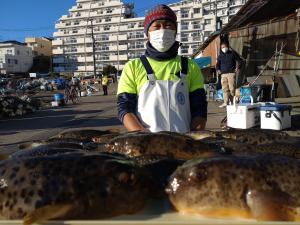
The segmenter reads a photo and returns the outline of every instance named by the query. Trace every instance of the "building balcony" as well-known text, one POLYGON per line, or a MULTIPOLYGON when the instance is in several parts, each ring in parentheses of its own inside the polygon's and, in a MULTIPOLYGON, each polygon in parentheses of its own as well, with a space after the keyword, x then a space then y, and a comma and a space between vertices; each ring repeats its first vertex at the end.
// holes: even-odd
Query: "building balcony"
POLYGON ((77 60, 79 62, 84 62, 82 63, 87 62, 93 62, 93 57, 89 56, 90 57, 78 57, 77 60))
POLYGON ((63 33, 65 32, 57 31, 53 33, 54 38, 55 37, 59 37, 67 35, 63 33))
POLYGON ((56 23, 55 26, 56 29, 63 28, 64 28, 67 26, 63 23, 56 23))
POLYGON ((53 46, 58 46, 63 45, 63 41, 61 40, 53 40, 52 43, 53 46))
POLYGON ((93 43, 92 38, 88 37, 84 38, 78 38, 77 40, 77 44, 92 43, 92 41, 93 43))
MULTIPOLYGON (((128 60, 128 56, 126 55, 119 55, 119 61, 127 61, 128 60)), ((113 61, 118 61, 118 55, 110 55, 110 60, 113 61)))
POLYGON ((93 71, 94 69, 94 67, 89 65, 85 66, 78 66, 78 67, 77 71, 93 71))
POLYGON ((79 48, 77 49, 77 53, 92 53, 93 52, 93 48, 91 47, 88 47, 84 48, 79 48))
POLYGON ((117 35, 114 35, 109 37, 109 41, 116 41, 117 43, 118 39, 119 37, 119 41, 123 41, 127 40, 127 35, 119 35, 117 38, 117 35))
POLYGON ((119 45, 119 48, 115 45, 114 46, 110 46, 109 50, 112 51, 116 51, 117 53, 118 49, 120 50, 118 51, 121 51, 128 50, 128 46, 126 45, 119 45))
POLYGON ((63 49, 53 49, 53 54, 56 55, 63 54, 64 53, 63 49))

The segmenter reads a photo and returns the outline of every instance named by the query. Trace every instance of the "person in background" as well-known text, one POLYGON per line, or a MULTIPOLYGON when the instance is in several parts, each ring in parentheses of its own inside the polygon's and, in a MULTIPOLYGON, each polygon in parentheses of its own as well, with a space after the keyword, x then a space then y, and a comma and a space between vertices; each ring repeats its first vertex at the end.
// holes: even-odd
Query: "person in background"
POLYGON ((77 89, 80 97, 81 97, 81 92, 80 81, 78 77, 73 76, 71 80, 71 86, 72 86, 77 89))
POLYGON ((204 80, 200 69, 196 63, 190 59, 178 55, 178 50, 181 44, 176 41, 177 27, 177 17, 173 10, 166 5, 161 4, 149 10, 144 22, 144 31, 148 39, 145 55, 131 61, 126 64, 119 81, 118 92, 118 109, 119 117, 128 131, 149 131, 153 132, 166 131, 178 132, 183 133, 192 130, 201 130, 205 129, 207 117, 207 106, 206 95, 204 89, 204 80))
POLYGON ((236 75, 239 71, 240 66, 241 64, 241 60, 237 53, 232 50, 229 48, 229 44, 225 42, 221 43, 221 51, 219 56, 218 56, 216 68, 219 75, 221 75, 221 80, 222 88, 224 96, 224 103, 218 107, 223 108, 225 107, 231 103, 233 103, 233 99, 235 95, 236 85, 236 75))
POLYGON ((109 82, 108 77, 107 75, 103 75, 102 80, 103 94, 105 96, 109 95, 108 94, 108 80, 109 82))

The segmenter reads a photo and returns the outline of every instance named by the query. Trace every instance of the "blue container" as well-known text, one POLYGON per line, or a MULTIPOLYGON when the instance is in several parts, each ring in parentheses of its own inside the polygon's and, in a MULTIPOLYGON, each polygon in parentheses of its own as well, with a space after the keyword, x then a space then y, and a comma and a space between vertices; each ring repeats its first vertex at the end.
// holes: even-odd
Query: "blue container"
POLYGON ((64 100, 64 94, 58 93, 59 94, 54 94, 54 100, 56 101, 60 101, 64 100))
POLYGON ((251 98, 252 94, 251 89, 250 87, 241 87, 240 90, 241 103, 251 103, 251 98))

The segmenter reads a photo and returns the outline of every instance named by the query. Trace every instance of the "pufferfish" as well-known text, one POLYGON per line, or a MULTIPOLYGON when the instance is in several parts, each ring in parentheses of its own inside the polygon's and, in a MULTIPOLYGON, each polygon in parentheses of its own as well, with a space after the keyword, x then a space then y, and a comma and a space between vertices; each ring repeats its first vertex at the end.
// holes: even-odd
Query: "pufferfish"
POLYGON ((23 219, 25 225, 55 219, 63 220, 70 219, 99 219, 117 216, 123 214, 132 214, 142 209, 147 200, 149 184, 147 178, 146 171, 136 165, 133 161, 119 155, 118 156, 107 153, 86 153, 82 151, 75 151, 67 153, 57 154, 45 156, 13 158, 6 160, 0 162, 0 217, 3 219, 23 219))
POLYGON ((300 163, 299 159, 278 155, 248 155, 246 156, 224 156, 191 160, 187 162, 176 170, 171 176, 166 190, 170 200, 176 209, 180 212, 186 214, 194 214, 206 217, 219 218, 241 218, 254 219, 264 221, 300 221, 300 163))

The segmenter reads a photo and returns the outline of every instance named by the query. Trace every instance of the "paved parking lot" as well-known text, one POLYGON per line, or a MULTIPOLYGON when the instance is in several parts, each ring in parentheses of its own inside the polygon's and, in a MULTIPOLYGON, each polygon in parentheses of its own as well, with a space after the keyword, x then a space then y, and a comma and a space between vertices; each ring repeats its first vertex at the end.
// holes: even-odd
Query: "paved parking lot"
MULTIPOLYGON (((22 118, 8 119, 4 119, 0 120, 0 150, 11 151, 18 149, 18 145, 28 141, 45 139, 55 135, 62 131, 67 129, 80 128, 106 129, 117 128, 125 131, 117 117, 116 96, 116 86, 110 86, 109 96, 101 96, 102 92, 94 96, 81 98, 80 103, 75 105, 70 105, 60 108, 51 108, 37 112, 22 118)), ((218 108, 219 103, 213 102, 209 102, 209 111, 207 129, 220 129, 220 123, 226 114, 226 110, 218 108)), ((280 102, 292 102, 294 106, 293 114, 300 114, 300 98, 295 98, 293 99, 281 99, 280 102)), ((295 127, 300 128, 300 118, 296 115, 293 122, 295 127)))

